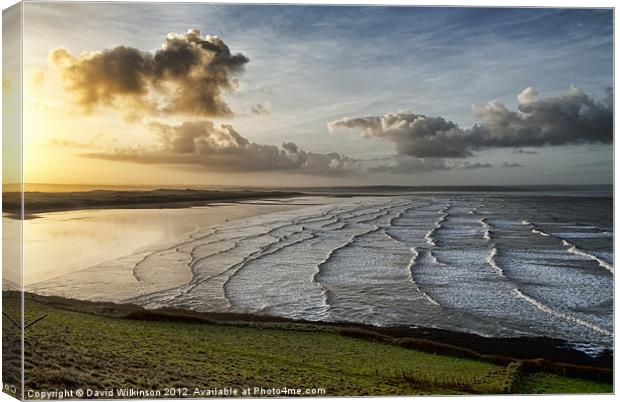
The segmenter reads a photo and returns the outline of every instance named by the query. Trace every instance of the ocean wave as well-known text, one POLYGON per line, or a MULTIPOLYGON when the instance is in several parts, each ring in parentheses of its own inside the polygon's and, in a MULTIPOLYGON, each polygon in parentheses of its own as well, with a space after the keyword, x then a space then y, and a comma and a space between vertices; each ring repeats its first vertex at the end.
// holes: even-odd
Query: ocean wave
POLYGON ((498 253, 498 249, 494 246, 491 250, 490 254, 488 255, 486 259, 486 263, 500 276, 504 278, 506 278, 506 277, 503 270, 497 263, 495 259, 498 253))
POLYGON ((489 242, 492 240, 491 237, 490 233, 491 231, 491 227, 489 223, 488 224, 487 219, 488 218, 484 217, 479 220, 479 222, 484 230, 483 238, 489 242))
POLYGON ((322 282, 320 278, 323 272, 323 268, 333 257, 338 251, 351 246, 355 241, 358 237, 372 233, 383 229, 378 226, 374 226, 374 227, 363 232, 352 236, 347 242, 341 245, 330 250, 324 259, 318 264, 317 263, 316 271, 311 277, 312 282, 313 282, 320 286, 322 290, 321 294, 322 296, 324 305, 329 308, 329 291, 325 285, 322 282))
POLYGON ((542 231, 535 228, 532 228, 531 231, 532 233, 547 237, 551 236, 545 232, 542 231))
POLYGON ((439 260, 436 256, 432 251, 427 251, 430 257, 432 262, 437 265, 444 267, 446 267, 449 265, 439 260))
POLYGON ((562 244, 567 247, 568 247, 567 252, 587 258, 597 262, 599 266, 607 270, 613 274, 614 272, 614 267, 610 264, 594 255, 588 253, 580 249, 575 245, 571 243, 566 240, 562 239, 562 244))
POLYGON ((414 278, 414 268, 417 260, 420 256, 419 252, 414 246, 409 250, 411 250, 412 256, 409 263, 407 267, 408 274, 410 282, 412 283, 416 291, 424 297, 427 301, 436 306, 440 306, 440 304, 432 298, 425 292, 421 289, 417 283, 414 278))
POLYGON ((228 286, 231 280, 236 277, 247 264, 258 260, 279 252, 288 247, 294 246, 312 239, 314 239, 318 236, 314 233, 307 233, 304 237, 285 243, 281 243, 277 246, 270 249, 270 245, 261 250, 261 251, 239 263, 236 267, 222 284, 224 295, 230 307, 232 307, 232 303, 228 293, 228 286))
POLYGON ((529 296, 525 294, 520 290, 515 288, 511 291, 519 297, 525 300, 536 307, 540 310, 544 312, 573 323, 586 327, 595 332, 608 336, 612 336, 613 333, 597 325, 570 315, 552 308, 529 296))
POLYGON ((613 232, 605 231, 598 232, 551 232, 555 237, 564 238, 583 239, 587 239, 606 238, 613 237, 613 232))
MULTIPOLYGON (((581 319, 567 313, 557 310, 530 296, 525 294, 512 280, 509 280, 509 285, 513 294, 535 307, 539 310, 543 312, 564 320, 581 325, 601 334, 610 336, 612 333, 597 325, 581 319)), ((503 279, 508 279, 503 270, 498 264, 495 258, 498 254, 498 250, 496 246, 494 246, 486 260, 486 261, 503 279)))
MULTIPOLYGON (((405 208, 398 213, 388 221, 388 226, 393 226, 396 224, 396 220, 400 218, 404 215, 412 210, 431 205, 432 204, 426 203, 422 205, 413 205, 405 208)), ((404 204, 406 205, 402 205, 400 206, 405 206, 411 204, 409 203, 404 204)))
POLYGON ((440 215, 439 219, 435 222, 434 227, 427 232, 424 237, 426 241, 429 245, 434 247, 437 246, 437 242, 433 237, 437 231, 443 227, 443 223, 447 218, 449 214, 448 213, 449 205, 438 212, 440 215))
MULTIPOLYGON (((597 261, 601 266, 613 257, 613 250, 607 247, 606 239, 582 242, 597 245, 597 251, 587 252, 576 239, 574 244, 556 235, 572 231, 564 224, 541 224, 537 219, 550 215, 544 210, 529 209, 528 205, 471 202, 458 198, 418 197, 409 198, 362 198, 233 221, 200 230, 187 237, 131 259, 138 281, 148 285, 151 273, 181 269, 190 271, 188 282, 173 288, 157 288, 152 292, 125 299, 149 308, 158 307, 188 308, 203 311, 249 312, 316 320, 364 321, 382 325, 416 325, 482 333, 488 336, 519 336, 525 332, 533 336, 550 336, 596 345, 609 345, 609 331, 606 320, 613 306, 599 303, 610 299, 607 286, 614 278, 585 259, 597 261), (582 284, 585 278, 593 278, 596 282, 582 284), (593 267, 595 271, 573 268, 593 267)), ((592 225, 606 226, 606 221, 593 219, 592 225)), ((583 233, 592 229, 580 225, 583 233)))
POLYGON ((545 237, 549 237, 553 236, 559 240, 563 246, 567 247, 566 251, 572 254, 580 256, 597 262, 599 266, 607 270, 612 273, 614 273, 614 269, 613 265, 602 259, 579 248, 574 244, 561 237, 556 234, 550 234, 543 231, 539 229, 534 225, 527 221, 523 221, 523 224, 531 226, 531 232, 545 237))
POLYGON ((380 218, 389 215, 390 208, 386 208, 380 212, 374 213, 374 216, 371 212, 367 215, 373 215, 369 218, 363 219, 355 221, 354 222, 362 224, 371 222, 375 221, 380 218))
POLYGON ((195 256, 194 252, 198 247, 194 248, 191 253, 193 256, 192 261, 190 264, 190 268, 195 276, 196 274, 196 267, 208 259, 221 254, 228 253, 234 250, 239 246, 239 242, 237 241, 222 240, 218 242, 224 244, 228 243, 229 246, 211 253, 203 254, 199 257, 195 256))

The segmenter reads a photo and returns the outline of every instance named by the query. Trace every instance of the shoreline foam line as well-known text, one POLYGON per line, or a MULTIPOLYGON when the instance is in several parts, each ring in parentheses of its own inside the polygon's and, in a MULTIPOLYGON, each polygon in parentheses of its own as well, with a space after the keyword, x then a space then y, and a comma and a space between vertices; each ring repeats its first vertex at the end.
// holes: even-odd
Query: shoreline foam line
POLYGON ((568 248, 566 251, 573 254, 585 257, 589 259, 597 262, 599 266, 605 269, 614 274, 614 267, 610 264, 603 260, 599 258, 580 249, 575 245, 563 239, 562 240, 562 244, 568 248))
MULTIPOLYGON (((520 298, 542 311, 546 313, 568 321, 570 321, 586 327, 594 331, 609 336, 613 334, 597 325, 556 310, 533 298, 527 295, 520 290, 515 283, 510 280, 511 287, 512 287, 511 291, 520 298)), ((495 258, 499 252, 495 245, 494 245, 489 256, 487 257, 486 262, 503 278, 508 279, 505 275, 503 269, 496 263, 495 258)))
POLYGON ((434 247, 438 245, 433 238, 434 233, 443 227, 443 223, 446 219, 448 215, 447 211, 450 207, 449 204, 448 206, 437 212, 442 215, 439 218, 435 223, 434 227, 425 234, 425 239, 429 245, 434 247))
POLYGON ((580 325, 607 336, 612 336, 613 333, 602 328, 597 325, 580 319, 553 309, 550 307, 525 294, 517 288, 513 288, 512 291, 514 293, 519 297, 525 300, 536 307, 542 311, 555 316, 564 320, 573 322, 580 325))
POLYGON ((484 217, 479 220, 479 222, 484 230, 483 238, 489 242, 492 240, 490 236, 491 227, 489 223, 487 222, 486 217, 484 217))
POLYGON ((411 283, 412 283, 416 291, 422 295, 426 300, 433 304, 437 306, 442 306, 427 294, 427 293, 420 289, 419 284, 415 281, 414 276, 413 269, 417 260, 420 256, 420 251, 419 253, 416 247, 413 247, 409 250, 412 252, 412 256, 408 265, 407 266, 408 275, 411 283))
POLYGON ((535 234, 541 235, 547 237, 552 237, 556 238, 561 241, 563 246, 568 247, 566 251, 571 254, 578 255, 597 262, 599 266, 607 270, 614 275, 614 266, 596 256, 588 253, 584 251, 579 248, 574 244, 568 241, 557 236, 553 236, 538 229, 531 223, 525 220, 521 222, 523 225, 527 225, 531 227, 531 232, 535 234))
POLYGON ((311 277, 311 281, 317 284, 321 289, 321 294, 324 306, 328 312, 330 306, 328 298, 328 293, 329 291, 319 278, 323 272, 322 268, 333 256, 336 252, 349 246, 354 243, 357 238, 383 229, 382 227, 375 225, 372 229, 353 235, 347 242, 341 245, 330 250, 326 257, 318 264, 316 266, 317 270, 313 274, 311 277))
POLYGON ((486 261, 487 264, 500 276, 507 279, 502 268, 499 266, 495 260, 495 258, 498 254, 498 250, 495 245, 491 248, 491 253, 487 256, 486 261))

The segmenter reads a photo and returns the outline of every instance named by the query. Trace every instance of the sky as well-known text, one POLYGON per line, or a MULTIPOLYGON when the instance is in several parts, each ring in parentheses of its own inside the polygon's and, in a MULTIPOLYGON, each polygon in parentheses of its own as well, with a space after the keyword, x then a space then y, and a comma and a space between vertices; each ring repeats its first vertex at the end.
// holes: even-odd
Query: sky
POLYGON ((211 4, 24 3, 24 180, 31 183, 196 185, 318 186, 391 184, 414 185, 610 184, 613 179, 613 96, 613 13, 604 9, 545 9, 215 5, 211 4))

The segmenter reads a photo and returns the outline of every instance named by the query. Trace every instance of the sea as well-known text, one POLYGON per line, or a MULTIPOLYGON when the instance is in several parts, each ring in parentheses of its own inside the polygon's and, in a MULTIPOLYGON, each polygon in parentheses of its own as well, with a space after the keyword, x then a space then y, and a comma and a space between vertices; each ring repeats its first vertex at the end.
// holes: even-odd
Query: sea
MULTIPOLYGON (((306 202, 292 208, 205 225, 183 234, 161 243, 126 267, 138 283, 154 269, 180 269, 189 271, 188 281, 153 291, 140 291, 124 300, 150 308, 171 307, 201 311, 252 313, 315 321, 363 323, 378 326, 403 326, 437 328, 495 337, 546 337, 567 340, 573 347, 594 355, 613 346, 614 269, 613 252, 613 197, 609 191, 482 191, 478 192, 426 192, 338 197, 314 203, 306 202)), ((71 281, 71 272, 58 278, 41 281, 29 288, 33 292, 62 294, 62 281, 71 281)), ((183 210, 196 222, 196 208, 173 209, 176 218, 166 223, 182 222, 183 210)), ((129 235, 138 237, 139 227, 134 226, 129 235)))

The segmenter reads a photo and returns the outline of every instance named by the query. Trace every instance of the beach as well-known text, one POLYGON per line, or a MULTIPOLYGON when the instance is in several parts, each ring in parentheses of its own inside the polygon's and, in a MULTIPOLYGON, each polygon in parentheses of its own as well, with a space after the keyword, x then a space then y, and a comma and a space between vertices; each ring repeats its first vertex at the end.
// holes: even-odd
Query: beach
MULTIPOLYGON (((25 264, 28 268, 24 273, 24 284, 28 286, 35 283, 48 280, 121 258, 144 254, 180 240, 203 228, 228 222, 275 212, 290 210, 324 202, 320 197, 310 198, 278 198, 241 201, 220 202, 181 208, 164 205, 144 207, 143 205, 133 208, 82 209, 41 213, 23 222, 25 264)), ((7 234, 17 233, 17 225, 19 221, 4 215, 3 220, 7 234)), ((15 283, 21 281, 17 273, 5 271, 5 278, 15 283)), ((8 253, 14 250, 10 247, 6 247, 8 253)), ((172 271, 182 275, 184 272, 172 271)))
POLYGON ((612 226, 604 211, 610 201, 604 197, 580 197, 578 205, 571 196, 535 194, 490 194, 433 194, 324 198, 312 197, 273 201, 254 201, 250 204, 214 205, 205 208, 154 210, 159 215, 169 214, 178 223, 178 213, 188 213, 198 229, 76 271, 25 286, 27 292, 83 300, 137 304, 150 309, 177 308, 201 312, 224 312, 274 316, 320 322, 348 322, 379 326, 402 325, 458 331, 490 337, 547 337, 570 341, 574 347, 596 355, 612 346, 612 322, 613 270, 611 254, 612 226), (206 224, 195 219, 209 211, 218 217, 206 224), (237 212, 234 219, 225 218, 227 207, 237 212), (569 216, 563 214, 568 205, 576 205, 569 216))
MULTIPOLYGON (((452 193, 314 194, 201 203, 187 207, 157 205, 41 212, 24 222, 26 262, 25 310, 27 323, 46 316, 28 332, 29 349, 59 364, 66 364, 47 344, 36 341, 37 333, 50 325, 62 328, 68 320, 101 327, 108 340, 126 336, 131 331, 151 333, 156 337, 142 340, 136 350, 157 348, 171 354, 175 346, 160 343, 157 333, 169 340, 214 332, 223 343, 251 327, 249 336, 268 341, 289 339, 299 348, 316 350, 317 341, 338 345, 340 352, 319 346, 334 356, 343 354, 330 372, 358 385, 343 388, 327 378, 319 366, 306 367, 304 376, 316 376, 332 395, 380 395, 430 393, 482 393, 578 391, 606 392, 613 359, 612 296, 613 260, 609 197, 598 194, 476 192, 452 193), (353 372, 346 356, 358 347, 385 352, 385 347, 394 348, 397 374, 364 362, 364 373, 353 372), (410 352, 442 371, 427 375, 406 364, 410 352), (461 376, 460 365, 472 365, 473 378, 461 376)), ((252 350, 269 349, 261 340, 253 346, 232 342, 227 353, 235 359, 249 354, 247 364, 259 371, 241 379, 232 373, 221 373, 221 385, 271 385, 264 361, 259 364, 252 350)), ((42 367, 38 357, 28 364, 34 387, 72 386, 42 367)), ((55 339, 82 351, 94 348, 78 331, 56 333, 55 339)), ((156 375, 148 384, 142 373, 129 371, 126 379, 148 389, 171 382, 156 375)), ((93 349, 101 358, 120 353, 113 344, 93 349)), ((102 391, 110 388, 117 378, 107 384, 86 376, 81 380, 102 391)), ((295 356, 284 354, 273 364, 299 366, 295 356)), ((6 306, 18 301, 13 287, 3 287, 6 306)), ((203 357, 194 359, 197 369, 214 371, 203 357)), ((182 383, 205 384, 187 372, 182 383)), ((304 383, 289 377, 288 382, 302 387, 304 383)), ((203 352, 210 355, 216 348, 210 344, 203 352)), ((13 353, 9 342, 5 354, 13 353)))

